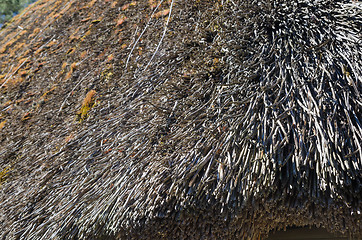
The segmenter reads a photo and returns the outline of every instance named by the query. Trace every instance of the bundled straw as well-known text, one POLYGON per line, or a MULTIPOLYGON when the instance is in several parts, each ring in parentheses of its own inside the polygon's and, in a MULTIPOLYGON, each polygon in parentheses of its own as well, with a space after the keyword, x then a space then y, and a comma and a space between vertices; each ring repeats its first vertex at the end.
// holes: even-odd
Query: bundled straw
MULTIPOLYGON (((19 174, 2 183, 0 236, 4 238, 47 239, 243 239, 264 237, 274 229, 305 225, 323 227, 330 231, 361 236, 362 170, 362 4, 358 2, 321 0, 317 1, 298 0, 292 1, 172 1, 156 3, 138 23, 141 10, 146 8, 146 3, 131 3, 118 9, 135 8, 127 21, 125 37, 128 48, 115 47, 112 54, 119 57, 120 65, 113 63, 114 75, 109 74, 103 69, 78 70, 86 77, 75 81, 70 88, 73 92, 80 86, 97 85, 97 95, 105 97, 87 113, 88 118, 79 124, 64 115, 75 103, 63 108, 71 95, 69 91, 65 100, 54 103, 55 112, 59 113, 57 135, 48 143, 40 142, 39 136, 10 141, 0 148, 5 163, 23 168, 24 175, 19 174), (4 148, 17 149, 16 157, 4 148), (71 133, 75 135, 61 144, 61 140, 71 133), (60 145, 53 153, 49 148, 60 145)), ((94 21, 92 27, 98 29, 86 44, 114 44, 114 31, 108 31, 107 21, 94 21), (108 37, 100 41, 100 29, 108 37)), ((33 131, 47 139, 47 132, 34 127, 33 131)), ((106 10, 104 16, 114 16, 115 10, 106 10)), ((96 56, 100 50, 89 48, 96 56)), ((48 59, 57 57, 49 54, 48 59)))

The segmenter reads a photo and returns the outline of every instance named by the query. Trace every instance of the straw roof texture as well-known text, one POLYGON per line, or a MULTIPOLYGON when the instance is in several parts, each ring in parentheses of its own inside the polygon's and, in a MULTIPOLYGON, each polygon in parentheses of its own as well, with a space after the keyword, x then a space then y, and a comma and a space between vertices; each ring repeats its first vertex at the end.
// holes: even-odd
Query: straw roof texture
POLYGON ((322 227, 331 232, 347 234, 357 238, 362 236, 362 96, 362 2, 334 1, 279 0, 275 1, 171 0, 126 1, 100 0, 39 0, 2 28, 0 34, 0 236, 4 239, 261 239, 274 230, 294 226, 309 226, 322 227))

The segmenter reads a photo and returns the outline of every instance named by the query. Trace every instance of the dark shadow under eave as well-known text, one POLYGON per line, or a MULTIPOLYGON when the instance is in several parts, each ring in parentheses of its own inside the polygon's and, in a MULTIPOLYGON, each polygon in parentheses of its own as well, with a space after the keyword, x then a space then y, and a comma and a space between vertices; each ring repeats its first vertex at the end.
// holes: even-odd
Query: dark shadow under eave
POLYGON ((347 239, 351 240, 354 238, 348 238, 347 236, 341 235, 332 234, 324 230, 326 229, 313 227, 314 228, 305 227, 303 228, 289 228, 288 227, 286 231, 278 231, 268 237, 267 240, 349 240, 347 239))

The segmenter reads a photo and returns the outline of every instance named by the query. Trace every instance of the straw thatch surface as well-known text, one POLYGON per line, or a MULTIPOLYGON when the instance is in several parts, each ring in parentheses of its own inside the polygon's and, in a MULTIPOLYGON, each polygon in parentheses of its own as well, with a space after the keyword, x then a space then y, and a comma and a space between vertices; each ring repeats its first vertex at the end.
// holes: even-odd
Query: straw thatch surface
POLYGON ((0 237, 6 239, 207 239, 262 238, 274 229, 307 225, 325 228, 329 231, 350 234, 357 238, 362 235, 362 96, 362 3, 347 1, 283 1, 221 1, 150 0, 146 1, 78 0, 40 0, 0 30, 0 181, 0 237))

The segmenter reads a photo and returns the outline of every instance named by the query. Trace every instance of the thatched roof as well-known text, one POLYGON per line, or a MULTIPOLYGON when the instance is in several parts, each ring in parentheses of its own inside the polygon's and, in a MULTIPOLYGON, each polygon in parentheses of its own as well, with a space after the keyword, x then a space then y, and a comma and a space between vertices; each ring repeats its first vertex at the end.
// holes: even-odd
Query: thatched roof
POLYGON ((362 3, 347 1, 284 1, 218 1, 150 0, 146 1, 78 0, 39 0, 0 30, 0 238, 7 239, 211 239, 263 238, 273 231, 291 226, 324 227, 327 231, 348 234, 357 238, 362 236, 362 96, 362 3))

